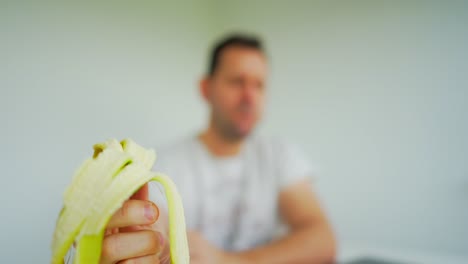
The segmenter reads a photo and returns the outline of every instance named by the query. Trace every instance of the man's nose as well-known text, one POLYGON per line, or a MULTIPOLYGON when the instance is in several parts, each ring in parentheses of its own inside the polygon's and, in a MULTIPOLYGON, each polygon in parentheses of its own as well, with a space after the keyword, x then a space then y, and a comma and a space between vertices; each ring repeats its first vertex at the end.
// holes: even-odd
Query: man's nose
POLYGON ((254 103, 256 100, 258 96, 258 89, 253 85, 246 84, 244 87, 243 92, 243 100, 249 103, 254 103))

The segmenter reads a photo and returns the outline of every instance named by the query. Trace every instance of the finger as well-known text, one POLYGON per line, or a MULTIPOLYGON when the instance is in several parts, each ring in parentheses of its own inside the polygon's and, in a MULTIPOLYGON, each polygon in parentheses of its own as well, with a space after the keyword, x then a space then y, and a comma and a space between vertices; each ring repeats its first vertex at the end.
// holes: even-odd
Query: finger
POLYGON ((119 233, 105 237, 102 248, 101 263, 114 263, 123 260, 145 256, 159 253, 161 250, 160 239, 161 235, 156 232, 148 230, 139 231, 128 233, 119 233))
POLYGON ((149 200, 149 194, 148 183, 144 184, 139 190, 132 195, 130 199, 141 200, 149 200))
POLYGON ((118 262, 117 264, 137 264, 135 263, 142 264, 160 264, 160 261, 158 256, 156 255, 149 255, 145 256, 136 258, 129 259, 118 262))
POLYGON ((107 229, 117 228, 135 225, 146 225, 154 223, 158 219, 159 215, 159 210, 157 206, 153 203, 149 201, 133 200, 128 200, 123 204, 121 208, 116 211, 109 221, 107 225, 107 229))

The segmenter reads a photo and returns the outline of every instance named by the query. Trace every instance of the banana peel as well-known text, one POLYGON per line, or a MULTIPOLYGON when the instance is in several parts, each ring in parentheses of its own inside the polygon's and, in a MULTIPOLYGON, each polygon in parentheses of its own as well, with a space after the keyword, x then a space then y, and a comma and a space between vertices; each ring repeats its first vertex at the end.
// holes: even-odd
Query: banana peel
POLYGON ((152 172, 151 169, 156 159, 155 151, 143 148, 130 139, 126 139, 120 142, 114 139, 94 145, 94 157, 85 160, 75 174, 69 187, 64 192, 64 205, 59 215, 53 237, 51 264, 64 264, 64 257, 74 242, 77 246, 73 264, 98 264, 101 255, 102 243, 106 226, 111 217, 123 204, 129 197, 149 181, 155 181, 161 184, 165 191, 169 212, 169 239, 171 263, 176 264, 189 264, 189 253, 182 202, 175 185, 168 176, 152 172))

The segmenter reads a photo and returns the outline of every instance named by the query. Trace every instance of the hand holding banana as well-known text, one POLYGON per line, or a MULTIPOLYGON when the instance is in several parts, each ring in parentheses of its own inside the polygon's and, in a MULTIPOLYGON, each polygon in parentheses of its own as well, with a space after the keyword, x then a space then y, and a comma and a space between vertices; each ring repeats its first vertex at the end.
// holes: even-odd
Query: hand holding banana
POLYGON ((54 234, 52 246, 52 264, 63 263, 63 258, 74 241, 77 245, 74 263, 79 264, 91 264, 108 261, 114 263, 127 255, 131 257, 138 252, 144 258, 154 258, 152 253, 160 245, 157 233, 147 230, 140 230, 132 232, 120 233, 119 236, 104 236, 113 230, 130 225, 149 225, 157 219, 157 208, 152 203, 142 200, 128 200, 133 194, 135 198, 147 195, 147 186, 145 186, 148 181, 157 181, 164 187, 169 209, 169 238, 171 263, 180 264, 189 264, 189 257, 182 203, 175 187, 171 180, 166 176, 149 171, 155 160, 155 153, 151 150, 147 150, 128 139, 121 142, 111 140, 94 146, 95 152, 93 158, 86 160, 78 170, 73 178, 72 183, 64 193, 64 206, 59 216, 54 234), (108 251, 112 242, 112 237, 120 241, 118 245, 126 245, 125 241, 135 241, 135 236, 139 236, 139 243, 129 243, 120 250, 117 255, 108 251), (141 214, 141 208, 145 208, 143 214, 141 214), (140 210, 140 214, 131 212, 140 210))

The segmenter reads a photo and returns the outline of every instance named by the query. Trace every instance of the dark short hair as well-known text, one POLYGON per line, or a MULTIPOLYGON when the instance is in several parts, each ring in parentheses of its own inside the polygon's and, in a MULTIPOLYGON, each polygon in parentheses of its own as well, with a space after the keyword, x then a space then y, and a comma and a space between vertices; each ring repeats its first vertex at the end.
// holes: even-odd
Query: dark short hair
POLYGON ((257 37, 251 35, 243 34, 235 33, 237 34, 232 34, 225 37, 215 44, 212 50, 209 65, 208 71, 208 75, 212 75, 216 70, 219 64, 220 58, 224 50, 230 47, 239 47, 253 49, 258 51, 264 54, 264 49, 261 40, 257 37))

